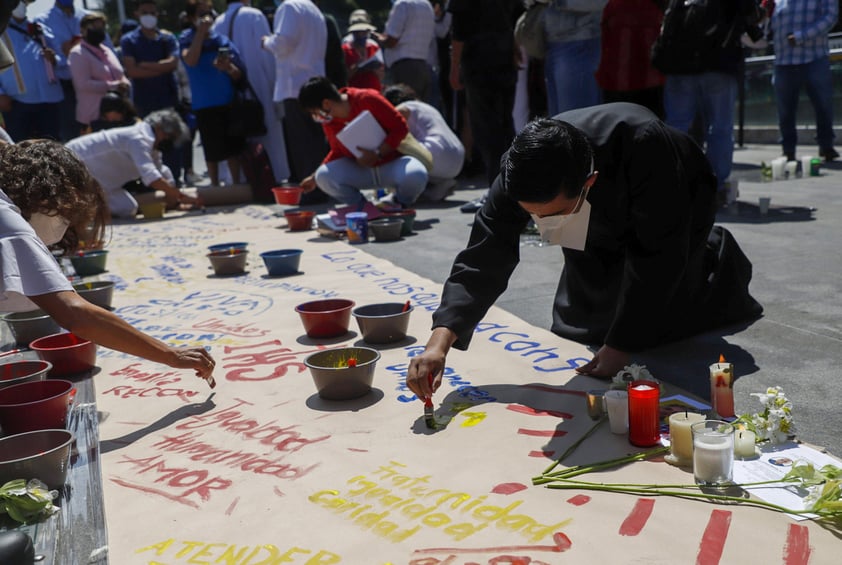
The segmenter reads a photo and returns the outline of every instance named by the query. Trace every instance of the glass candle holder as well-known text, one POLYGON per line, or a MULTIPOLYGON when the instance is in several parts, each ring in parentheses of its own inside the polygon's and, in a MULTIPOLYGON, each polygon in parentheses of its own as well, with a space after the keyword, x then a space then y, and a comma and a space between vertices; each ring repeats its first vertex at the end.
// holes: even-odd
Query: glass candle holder
POLYGON ((660 441, 659 402, 659 386, 658 382, 638 380, 628 384, 629 442, 638 447, 647 447, 657 445, 660 441))
POLYGON ((733 472, 734 452, 734 426, 722 420, 706 420, 692 425, 691 429, 693 438, 693 471, 696 484, 711 487, 722 487, 731 484, 733 472))

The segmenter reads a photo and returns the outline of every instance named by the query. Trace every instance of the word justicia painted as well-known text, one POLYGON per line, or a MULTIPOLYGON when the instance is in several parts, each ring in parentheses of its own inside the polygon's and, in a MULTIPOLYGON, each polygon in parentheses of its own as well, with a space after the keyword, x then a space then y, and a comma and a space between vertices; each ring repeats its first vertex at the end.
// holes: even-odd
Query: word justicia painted
POLYGON ((344 269, 353 273, 357 276, 364 279, 371 279, 374 284, 391 295, 399 297, 403 300, 409 299, 414 307, 432 311, 436 310, 440 301, 440 294, 433 292, 429 292, 422 286, 408 283, 395 276, 391 276, 385 271, 380 270, 370 263, 357 261, 357 250, 349 250, 326 253, 320 256, 332 263, 344 265, 344 269))
POLYGON ((486 528, 491 528, 516 534, 533 543, 552 538, 559 529, 569 523, 570 519, 551 524, 544 524, 525 514, 516 512, 524 501, 516 500, 505 506, 495 504, 487 495, 476 496, 469 493, 434 487, 431 475, 415 476, 406 473, 406 465, 396 461, 391 461, 366 475, 358 475, 347 480, 344 492, 336 489, 319 490, 307 498, 313 503, 343 517, 356 526, 394 543, 402 542, 419 532, 422 528, 439 530, 442 534, 456 541, 463 540, 486 528))
POLYGON ((474 333, 486 338, 489 342, 502 344, 504 351, 515 353, 521 357, 529 359, 535 371, 549 373, 573 370, 589 362, 588 358, 580 357, 565 359, 557 353, 557 347, 547 347, 537 341, 532 340, 529 334, 521 332, 507 331, 512 326, 489 322, 484 322, 477 325, 474 333))
POLYGON ((295 546, 285 549, 272 544, 264 544, 252 546, 229 543, 214 543, 198 541, 182 541, 170 538, 136 550, 136 554, 146 554, 151 557, 167 559, 168 563, 204 564, 247 565, 273 565, 287 563, 306 565, 332 565, 341 562, 341 556, 326 550, 313 550, 295 546))

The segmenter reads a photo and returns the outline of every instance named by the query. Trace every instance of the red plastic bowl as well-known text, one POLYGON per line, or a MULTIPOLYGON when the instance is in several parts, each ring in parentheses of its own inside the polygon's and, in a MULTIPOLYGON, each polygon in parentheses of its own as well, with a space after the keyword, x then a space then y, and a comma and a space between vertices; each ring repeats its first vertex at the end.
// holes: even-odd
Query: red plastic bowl
POLYGON ((27 382, 44 380, 52 367, 51 363, 41 360, 22 360, 6 363, 0 365, 0 389, 27 382))
POLYGON ((302 187, 276 187, 272 189, 276 203, 282 205, 298 205, 300 201, 303 191, 302 187))
POLYGON ((34 381, 11 386, 0 390, 0 427, 6 435, 45 429, 65 429, 69 408, 75 395, 75 387, 71 381, 57 379, 34 381))
POLYGON ((37 353, 40 358, 51 363, 53 367, 48 376, 53 377, 60 377, 88 371, 95 367, 96 355, 96 344, 90 341, 81 338, 71 333, 60 333, 37 339, 30 344, 30 348, 37 353))
POLYGON ((316 213, 312 211, 285 211, 284 215, 288 223, 288 227, 290 231, 302 231, 312 229, 312 220, 316 213))
POLYGON ((295 309, 300 317, 307 336, 311 338, 328 338, 341 336, 348 332, 351 311, 355 304, 352 300, 344 299, 326 299, 299 304, 295 309))

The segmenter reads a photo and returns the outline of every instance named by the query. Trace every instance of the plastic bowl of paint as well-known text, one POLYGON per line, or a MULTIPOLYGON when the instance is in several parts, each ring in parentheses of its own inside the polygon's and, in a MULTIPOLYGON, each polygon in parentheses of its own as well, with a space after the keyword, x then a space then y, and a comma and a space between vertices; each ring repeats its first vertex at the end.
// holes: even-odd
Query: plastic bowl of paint
POLYGON ((282 249, 278 250, 268 251, 260 254, 270 276, 287 276, 298 273, 301 256, 303 252, 301 249, 282 249))
POLYGON ((311 338, 328 338, 341 336, 347 333, 349 327, 351 311, 355 304, 353 300, 343 299, 325 299, 301 304, 294 309, 299 314, 307 336, 311 338))
POLYGON ((391 343, 399 341, 406 337, 409 320, 413 307, 400 303, 377 303, 358 307, 351 311, 357 322, 364 340, 369 343, 391 343))
POLYGON ((66 427, 68 413, 75 394, 75 385, 70 381, 58 379, 48 379, 27 382, 0 389, 0 427, 5 435, 22 433, 42 429, 62 429, 66 427))
POLYGON ((99 274, 105 272, 108 253, 108 250, 94 250, 92 251, 81 251, 74 255, 70 256, 71 263, 77 275, 81 277, 99 274))
POLYGON ((276 203, 280 205, 299 205, 303 191, 302 187, 274 187, 272 190, 276 203))
POLYGON ((112 281, 93 281, 89 282, 78 283, 73 285, 74 290, 83 298, 92 303, 103 308, 108 309, 111 307, 115 283, 112 281))
POLYGON ((376 364, 380 357, 380 353, 376 350, 364 347, 347 347, 322 351, 310 355, 303 361, 310 371, 319 396, 327 400, 347 400, 360 397, 370 392, 373 381, 376 364))
POLYGON ((25 312, 14 312, 3 315, 2 318, 6 323, 15 339, 16 343, 21 346, 28 346, 32 341, 45 336, 55 334, 61 331, 60 327, 47 313, 42 310, 34 310, 25 312))
POLYGON ((52 364, 43 360, 17 360, 8 363, 0 364, 0 389, 19 384, 46 379, 47 375, 52 368, 52 364))
POLYGON ((96 357, 96 344, 91 341, 79 337, 72 333, 59 333, 37 339, 30 344, 30 348, 37 353, 40 358, 51 363, 53 367, 48 376, 52 378, 76 374, 91 370, 95 367, 96 357))
POLYGON ((207 255, 216 276, 225 276, 238 274, 242 274, 245 270, 247 258, 249 252, 245 249, 232 249, 229 250, 212 252, 207 255))
POLYGON ((315 212, 311 211, 302 210, 300 211, 285 211, 284 216, 287 221, 289 231, 304 231, 312 229, 312 222, 315 212))
POLYGON ((52 489, 59 489, 64 486, 70 463, 71 449, 75 438, 73 433, 63 429, 45 429, 10 436, 0 439, 0 484, 19 479, 38 479, 52 489))

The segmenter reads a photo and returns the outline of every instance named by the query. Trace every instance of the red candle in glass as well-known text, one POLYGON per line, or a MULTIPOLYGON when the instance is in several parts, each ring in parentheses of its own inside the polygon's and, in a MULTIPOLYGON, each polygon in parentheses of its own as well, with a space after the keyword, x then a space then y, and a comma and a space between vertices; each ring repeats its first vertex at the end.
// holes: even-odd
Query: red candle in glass
POLYGON ((657 382, 637 380, 629 384, 628 393, 629 440, 634 446, 647 447, 660 443, 659 400, 659 386, 657 382))

